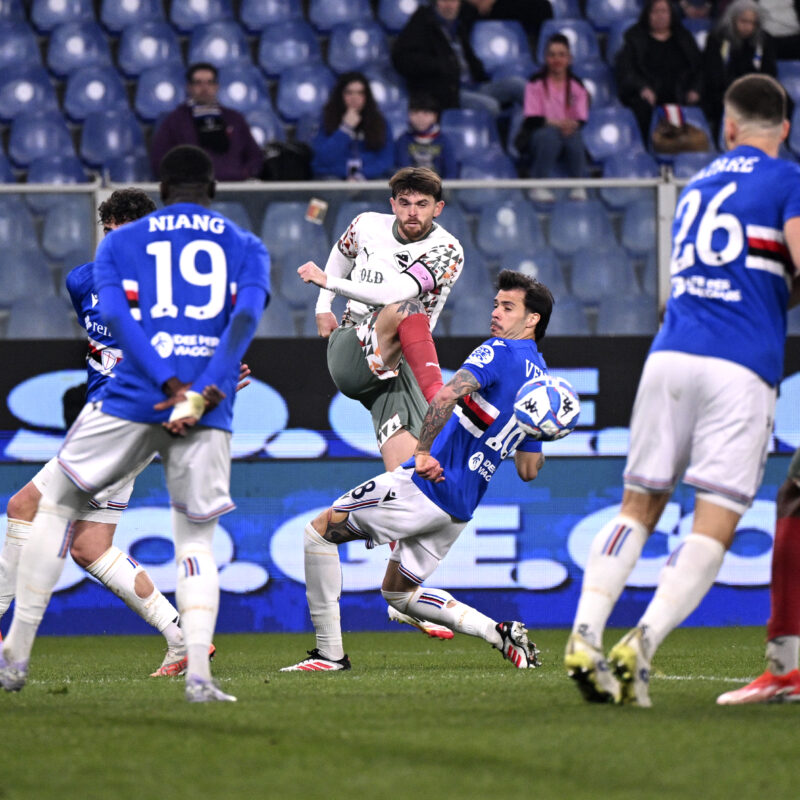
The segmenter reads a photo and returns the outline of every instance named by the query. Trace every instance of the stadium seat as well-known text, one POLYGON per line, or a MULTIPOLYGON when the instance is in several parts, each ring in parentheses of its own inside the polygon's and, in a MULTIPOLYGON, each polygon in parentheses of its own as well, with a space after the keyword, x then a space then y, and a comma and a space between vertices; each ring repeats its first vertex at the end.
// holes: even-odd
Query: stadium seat
POLYGON ((341 23, 358 23, 374 18, 369 0, 310 0, 307 17, 316 30, 321 33, 329 33, 334 26, 341 23))
POLYGON ((559 199, 553 206, 549 226, 550 244, 560 257, 570 256, 583 247, 608 248, 617 243, 610 220, 600 200, 590 200, 579 202, 559 199))
POLYGON ((211 204, 210 209, 226 217, 240 227, 252 233, 253 227, 250 216, 245 207, 241 202, 232 200, 214 200, 211 204))
POLYGON ((714 23, 711 18, 696 18, 684 17, 681 21, 684 27, 692 34, 699 49, 703 53, 708 35, 711 30, 714 23))
POLYGON ((508 200, 497 204, 487 202, 479 215, 476 231, 476 243, 486 257, 491 260, 502 259, 506 252, 518 250, 533 252, 546 243, 538 217, 529 202, 517 200, 508 200))
POLYGON ((95 22, 74 22, 61 25, 51 32, 48 38, 46 62, 50 72, 63 79, 82 67, 93 65, 112 65, 112 60, 108 40, 100 25, 95 22))
POLYGON ((598 108, 619 103, 613 73, 610 67, 604 61, 594 61, 582 62, 576 65, 575 74, 581 79, 591 98, 591 109, 590 114, 595 112, 598 108))
POLYGON ((203 0, 199 2, 195 0, 172 0, 169 11, 169 21, 178 32, 185 35, 191 33, 197 26, 213 22, 232 19, 234 15, 230 0, 203 0))
POLYGON ((219 72, 219 100, 222 105, 232 108, 243 114, 251 110, 264 107, 271 108, 269 88, 259 68, 247 61, 222 67, 219 72))
POLYGON ((777 62, 777 78, 796 105, 800 103, 800 53, 797 60, 781 60, 777 62))
MULTIPOLYGON (((474 153, 460 166, 459 175, 460 179, 485 181, 503 179, 514 179, 518 178, 515 166, 509 157, 504 153, 499 145, 493 143, 486 150, 474 153)), ((521 193, 512 190, 486 187, 476 188, 462 188, 459 193, 459 200, 464 209, 472 213, 479 213, 486 204, 496 204, 515 197, 521 198, 521 193)))
POLYGON ((581 301, 574 297, 568 295, 556 299, 547 330, 547 337, 560 336, 590 336, 590 327, 581 301))
MULTIPOLYGON (((623 152, 610 156, 603 161, 603 178, 658 178, 660 174, 660 167, 651 155, 643 151, 636 151, 632 153, 623 152)), ((634 200, 652 196, 653 189, 642 187, 602 187, 599 192, 601 198, 609 208, 618 211, 634 200)))
POLYGON ((320 45, 317 36, 310 24, 303 19, 294 19, 276 23, 265 28, 260 35, 257 56, 258 64, 267 76, 275 78, 288 68, 322 61, 320 45))
POLYGON ((252 34, 257 34, 274 25, 291 20, 303 19, 303 9, 302 0, 242 0, 239 12, 239 18, 243 26, 252 34))
POLYGON ((543 283, 552 293, 557 303, 564 297, 569 294, 562 266, 554 251, 548 245, 538 245, 535 250, 515 250, 504 254, 502 261, 502 267, 523 273, 543 283))
MULTIPOLYGON (((262 315, 254 334, 255 338, 296 338, 296 328, 293 313, 287 301, 280 293, 272 290, 269 305, 262 315)), ((313 335, 317 335, 315 323, 313 335)), ((313 311, 308 315, 313 318, 313 311)))
POLYGON ((637 22, 638 13, 623 19, 618 20, 612 23, 606 36, 605 49, 605 59, 609 65, 614 66, 616 55, 623 45, 625 32, 633 25, 637 22))
MULTIPOLYGON (((72 184, 88 182, 88 177, 78 157, 74 155, 64 156, 43 156, 32 161, 29 165, 27 175, 27 184, 72 184)), ((59 194, 46 194, 32 193, 25 196, 29 206, 36 214, 42 214, 60 198, 59 194)))
POLYGON ((153 180, 150 161, 145 152, 125 154, 108 159, 103 165, 103 170, 106 177, 110 182, 128 184, 146 182, 153 180))
POLYGON ((330 231, 333 241, 335 241, 344 234, 350 224, 356 217, 362 213, 376 210, 376 205, 374 201, 366 200, 346 200, 342 202, 335 209, 329 209, 329 216, 331 211, 334 211, 330 231))
POLYGON ((6 154, 0 150, 0 183, 12 183, 16 182, 13 170, 9 160, 6 154))
POLYGON ((22 299, 33 296, 46 296, 55 294, 53 277, 46 259, 34 242, 23 247, 4 247, 3 257, 0 261, 0 284, 3 288, 0 298, 0 306, 7 308, 22 299))
POLYGON ((450 108, 443 111, 441 115, 441 129, 452 141, 457 158, 462 164, 477 154, 486 150, 490 147, 499 143, 499 137, 494 117, 488 110, 480 109, 462 109, 450 108))
POLYGON ((93 0, 32 0, 30 7, 31 22, 40 33, 49 34, 62 24, 69 23, 95 22, 95 16, 93 0))
POLYGON ((586 17, 596 30, 606 32, 616 23, 632 17, 637 17, 641 9, 639 0, 586 0, 586 17))
POLYGON ((320 115, 317 112, 312 114, 307 114, 299 118, 295 124, 294 133, 295 140, 302 143, 310 145, 313 141, 320 129, 321 125, 320 115))
POLYGON ((175 62, 153 67, 142 72, 137 81, 134 98, 134 109, 139 118, 145 122, 153 123, 172 110, 183 101, 185 94, 186 79, 184 70, 181 64, 175 62))
POLYGON ((598 162, 603 162, 611 156, 618 154, 630 154, 645 150, 635 116, 629 108, 614 105, 592 110, 582 132, 585 147, 591 159, 598 162))
POLYGON ((676 178, 690 178, 716 158, 718 154, 713 152, 686 152, 675 155, 672 165, 673 172, 676 178))
POLYGON ((8 249, 19 248, 28 248, 37 241, 33 218, 29 209, 19 196, 15 195, 1 194, 0 199, 0 247, 4 252, 8 249))
POLYGON ((389 45, 382 26, 374 20, 365 20, 360 22, 350 23, 346 22, 335 25, 329 32, 327 58, 329 66, 338 74, 356 70, 362 71, 369 66, 388 63, 389 45))
POLYGON ((447 199, 445 205, 442 211, 435 221, 463 243, 466 239, 472 240, 472 234, 469 221, 461 206, 453 200, 447 199))
POLYGON ((235 19, 216 21, 198 25, 192 30, 189 41, 187 60, 189 64, 207 62, 212 64, 218 68, 243 62, 250 62, 250 48, 243 30, 235 19))
POLYGON ((249 110, 245 114, 248 123, 253 137, 259 146, 263 148, 270 142, 286 140, 286 128, 278 116, 270 106, 262 106, 262 107, 249 110))
POLYGON ((633 264, 623 248, 615 244, 602 248, 592 244, 583 247, 574 253, 572 258, 571 279, 572 295, 586 303, 596 303, 604 294, 619 294, 626 299, 639 291, 633 264))
POLYGON ((408 128, 408 99, 404 97, 394 103, 387 103, 380 109, 387 121, 392 138, 396 141, 408 128))
POLYGON ((587 20, 579 18, 572 19, 551 19, 544 22, 540 30, 539 40, 536 57, 537 63, 543 64, 546 40, 553 34, 560 33, 566 36, 570 44, 570 48, 573 60, 576 65, 584 61, 598 60, 601 56, 597 36, 592 26, 587 20))
POLYGON ((111 65, 93 65, 80 68, 71 74, 67 80, 63 104, 64 110, 69 119, 75 122, 82 122, 88 114, 94 111, 123 107, 128 108, 128 102, 126 88, 116 68, 111 65))
POLYGON ((658 270, 658 252, 654 249, 647 253, 642 261, 640 276, 640 282, 642 293, 654 296, 658 296, 658 283, 659 279, 658 270))
POLYGON ((294 121, 307 114, 319 114, 331 90, 335 84, 335 77, 328 67, 323 64, 315 65, 311 64, 287 68, 281 75, 278 84, 276 105, 279 113, 286 121, 294 121))
POLYGON ((361 70, 368 80, 374 97, 381 110, 387 118, 399 105, 405 114, 403 131, 408 127, 407 109, 408 103, 408 96, 405 81, 390 64, 378 64, 365 67, 361 70))
POLYGON ((93 112, 86 117, 81 132, 79 150, 81 158, 88 166, 96 168, 102 166, 109 159, 144 149, 144 139, 142 130, 134 113, 129 110, 106 111, 93 112))
POLYGON ((140 24, 152 21, 165 21, 164 9, 162 0, 112 0, 102 0, 99 15, 101 24, 113 35, 119 35, 123 29, 132 24, 140 24))
POLYGON ((12 21, 8 20, 0 20, 0 69, 4 70, 8 67, 25 64, 36 66, 40 66, 42 62, 40 49, 36 35, 31 27, 23 20, 12 21))
POLYGON ((11 124, 8 153, 11 160, 17 167, 26 168, 34 159, 50 155, 74 155, 73 141, 65 119, 58 110, 25 112, 18 115, 11 124))
POLYGON ((532 63, 529 41, 520 22, 509 20, 478 20, 474 25, 470 35, 470 42, 476 54, 487 72, 493 76, 497 69, 506 65, 518 62, 532 63))
POLYGON ((136 77, 148 69, 170 63, 184 64, 179 38, 174 29, 167 22, 152 21, 146 23, 129 26, 123 30, 120 37, 117 57, 120 69, 127 77, 136 77))
POLYGON ((43 66, 23 66, 9 67, 0 72, 0 120, 7 123, 23 112, 45 110, 59 110, 56 93, 47 71, 43 66))
POLYGON ((25 9, 23 5, 23 0, 0 0, 0 19, 11 21, 19 21, 26 19, 25 9))
POLYGON ((384 27, 389 33, 394 34, 398 33, 406 24, 411 15, 416 11, 420 4, 420 0, 379 0, 378 4, 377 13, 378 18, 384 27))
POLYGON ((67 300, 55 295, 49 294, 41 296, 26 297, 15 302, 10 309, 5 338, 30 340, 45 339, 76 339, 85 337, 85 333, 78 326, 74 318, 74 311, 67 300))
POLYGON ((655 297, 644 294, 636 294, 628 296, 623 294, 609 294, 600 298, 597 309, 597 325, 596 334, 601 335, 643 335, 650 336, 656 333, 658 316, 657 311, 658 305, 655 297))
MULTIPOLYGON (((796 156, 800 157, 800 104, 797 104, 792 115, 791 126, 788 141, 789 148, 796 156)), ((2 92, 0 89, 0 97, 2 96, 2 92)))
POLYGON ((550 0, 554 19, 576 19, 582 17, 583 13, 581 9, 581 0, 550 0))
POLYGON ((657 214, 654 197, 635 201, 627 205, 623 213, 621 235, 622 244, 628 252, 635 256, 644 256, 655 248, 657 243, 657 214))
POLYGON ((55 259, 60 259, 70 253, 81 254, 80 262, 89 260, 93 247, 93 233, 94 217, 91 195, 66 195, 46 211, 42 236, 42 248, 47 255, 55 259))

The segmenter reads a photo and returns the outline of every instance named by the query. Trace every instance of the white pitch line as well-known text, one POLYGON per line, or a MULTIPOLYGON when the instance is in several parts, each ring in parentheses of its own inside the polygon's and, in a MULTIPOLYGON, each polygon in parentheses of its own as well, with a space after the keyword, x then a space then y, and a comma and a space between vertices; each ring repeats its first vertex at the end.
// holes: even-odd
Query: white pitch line
POLYGON ((677 681, 703 681, 729 683, 748 683, 755 679, 753 677, 735 678, 729 678, 717 676, 703 676, 681 675, 668 675, 654 673, 650 676, 657 679, 677 681))

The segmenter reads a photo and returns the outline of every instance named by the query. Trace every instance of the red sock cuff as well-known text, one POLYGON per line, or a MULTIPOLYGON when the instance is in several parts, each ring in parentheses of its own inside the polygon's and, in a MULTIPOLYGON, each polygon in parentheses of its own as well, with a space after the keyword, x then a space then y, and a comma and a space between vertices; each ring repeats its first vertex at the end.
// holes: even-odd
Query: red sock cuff
POLYGON ((398 333, 404 357, 416 379, 425 398, 428 403, 443 385, 437 354, 433 341, 427 316, 421 312, 409 316, 398 325, 398 333))
POLYGON ((780 636, 793 635, 800 635, 800 518, 794 516, 777 519, 773 549, 771 587, 770 592, 771 612, 767 627, 767 638, 772 639, 780 636))

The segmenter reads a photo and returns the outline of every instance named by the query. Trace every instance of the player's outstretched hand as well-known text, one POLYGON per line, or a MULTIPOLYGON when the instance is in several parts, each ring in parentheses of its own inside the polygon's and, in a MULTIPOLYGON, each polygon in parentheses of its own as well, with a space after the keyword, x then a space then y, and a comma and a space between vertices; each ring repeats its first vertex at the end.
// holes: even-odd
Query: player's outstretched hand
POLYGON ((316 314, 316 322, 319 336, 326 339, 330 336, 332 332, 338 328, 338 321, 335 315, 331 312, 326 312, 324 313, 316 314))
POLYGON ((323 288, 327 287, 327 276, 313 261, 309 261, 298 268, 297 272, 300 278, 306 283, 313 283, 323 288))
POLYGON ((415 472, 425 479, 435 483, 441 482, 445 480, 443 469, 437 459, 430 455, 430 453, 415 453, 415 472))
POLYGON ((242 362, 240 364, 240 368, 236 390, 237 393, 250 384, 252 382, 247 378, 252 374, 248 365, 242 362))

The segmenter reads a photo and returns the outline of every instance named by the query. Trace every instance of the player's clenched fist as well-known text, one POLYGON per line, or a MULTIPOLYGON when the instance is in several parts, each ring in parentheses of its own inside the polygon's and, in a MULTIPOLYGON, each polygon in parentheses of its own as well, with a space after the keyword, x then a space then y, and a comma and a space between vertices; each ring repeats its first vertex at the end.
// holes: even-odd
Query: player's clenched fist
POLYGON ((307 283, 312 283, 323 288, 327 287, 327 276, 313 261, 309 261, 298 268, 297 272, 301 279, 307 283))

